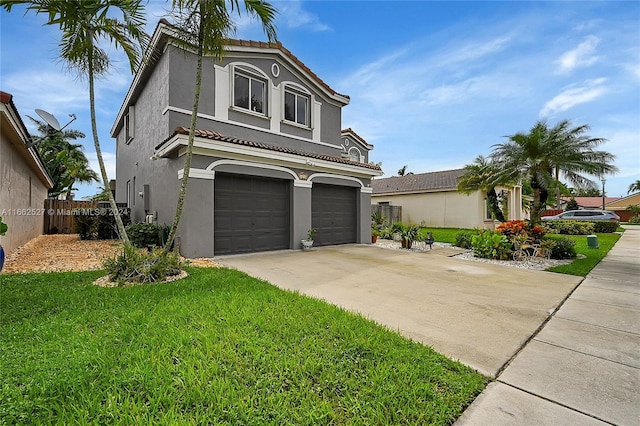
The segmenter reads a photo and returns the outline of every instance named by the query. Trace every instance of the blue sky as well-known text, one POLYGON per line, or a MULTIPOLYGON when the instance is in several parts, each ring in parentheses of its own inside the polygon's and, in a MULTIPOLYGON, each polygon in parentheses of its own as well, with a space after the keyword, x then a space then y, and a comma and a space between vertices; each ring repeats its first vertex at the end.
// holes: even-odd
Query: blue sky
MULTIPOLYGON (((393 176, 406 163, 410 172, 419 173, 463 167, 479 155, 489 155, 492 145, 506 141, 505 136, 530 129, 538 119, 547 119, 551 125, 565 118, 577 125, 589 124, 591 136, 609 139, 601 148, 615 154, 620 174, 607 177, 606 190, 608 196, 625 196, 630 183, 640 179, 640 2, 574 2, 296 1, 273 2, 280 12, 277 21, 279 40, 334 89, 351 97, 351 103, 343 109, 343 128, 351 127, 374 146, 370 160, 381 163, 386 176, 393 176)), ((46 109, 65 125, 71 112, 79 117, 70 127, 81 130, 89 136, 84 142, 89 159, 96 159, 90 128, 87 84, 71 75, 57 59, 58 28, 42 26, 45 17, 25 14, 17 7, 10 13, 1 11, 0 89, 11 94, 22 116, 33 115, 35 108, 46 109)), ((111 178, 115 176, 115 144, 108 134, 132 78, 122 54, 111 47, 114 69, 97 84, 97 106, 100 138, 111 178)), ((238 38, 265 40, 259 26, 244 16, 238 20, 238 38)), ((147 4, 149 33, 171 2, 151 1, 147 4)), ((78 198, 96 193, 98 185, 79 187, 78 198)))

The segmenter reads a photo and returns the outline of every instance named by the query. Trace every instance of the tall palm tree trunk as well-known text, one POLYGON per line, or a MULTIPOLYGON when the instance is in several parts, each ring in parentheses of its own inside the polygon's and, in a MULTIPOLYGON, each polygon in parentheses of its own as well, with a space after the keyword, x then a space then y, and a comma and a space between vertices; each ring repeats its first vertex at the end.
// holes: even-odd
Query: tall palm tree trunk
MULTIPOLYGON (((93 60, 92 54, 89 54, 88 61, 89 64, 88 69, 89 90, 90 104, 90 114, 92 130, 97 159, 99 163, 102 180, 103 180, 104 188, 109 188, 109 180, 106 171, 98 137, 95 107, 94 79, 93 60)), ((111 191, 107 191, 109 200, 120 238, 126 246, 131 244, 127 234, 114 198, 111 191)))
POLYGON ((497 194, 494 186, 487 192, 487 201, 489 205, 489 208, 493 215, 494 215, 495 219, 501 222, 505 222, 506 220, 502 211, 500 207, 497 194))
POLYGON ((559 176, 560 170, 557 166, 555 169, 556 189, 556 209, 561 209, 561 200, 560 191, 559 176))
POLYGON ((204 42, 203 37, 202 22, 198 34, 196 78, 195 90, 190 125, 189 136, 187 148, 185 155, 183 174, 182 180, 176 208, 176 212, 173 223, 171 227, 170 233, 164 247, 164 253, 168 253, 174 241, 179 224, 180 223, 187 191, 189 180, 190 169, 193 155, 193 149, 199 104, 199 100, 201 88, 202 75, 203 47, 204 42))

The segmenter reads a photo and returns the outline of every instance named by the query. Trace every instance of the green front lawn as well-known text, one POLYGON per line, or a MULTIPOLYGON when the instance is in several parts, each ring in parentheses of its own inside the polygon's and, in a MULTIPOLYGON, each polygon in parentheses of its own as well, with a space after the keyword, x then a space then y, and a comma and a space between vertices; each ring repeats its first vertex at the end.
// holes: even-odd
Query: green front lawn
POLYGON ((567 265, 563 265, 547 268, 548 271, 579 276, 586 277, 591 270, 602 260, 620 238, 620 234, 612 233, 608 234, 597 234, 599 245, 599 249, 588 248, 587 243, 587 236, 583 235, 554 235, 560 237, 568 237, 576 242, 575 247, 578 254, 586 256, 584 258, 576 259, 571 263, 567 265))
POLYGON ((421 234, 425 235, 429 232, 431 232, 436 242, 448 243, 455 244, 455 238, 458 233, 463 232, 469 232, 474 231, 470 229, 454 228, 437 228, 421 227, 421 234))
POLYGON ((231 269, 189 269, 189 278, 166 284, 107 289, 90 285, 100 272, 0 275, 0 381, 0 424, 275 424, 315 425, 320 424, 451 424, 483 389, 489 380, 470 369, 370 321, 323 302, 283 290, 231 269))

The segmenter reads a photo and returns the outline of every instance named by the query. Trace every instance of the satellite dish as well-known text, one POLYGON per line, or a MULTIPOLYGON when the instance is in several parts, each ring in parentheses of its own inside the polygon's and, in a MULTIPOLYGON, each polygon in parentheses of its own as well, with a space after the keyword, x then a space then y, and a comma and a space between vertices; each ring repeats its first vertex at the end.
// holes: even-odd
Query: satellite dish
POLYGON ((35 109, 35 112, 50 126, 56 131, 60 131, 61 127, 57 119, 50 113, 46 111, 39 109, 35 109))

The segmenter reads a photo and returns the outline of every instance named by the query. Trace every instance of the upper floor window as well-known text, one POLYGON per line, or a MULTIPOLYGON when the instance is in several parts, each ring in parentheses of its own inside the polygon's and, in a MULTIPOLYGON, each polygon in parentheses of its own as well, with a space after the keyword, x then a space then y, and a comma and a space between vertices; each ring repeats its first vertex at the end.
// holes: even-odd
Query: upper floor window
POLYGON ((351 147, 348 152, 349 158, 350 160, 358 162, 362 162, 361 157, 360 151, 356 148, 354 147, 351 147))
POLYGON ((134 136, 134 127, 135 123, 134 118, 135 110, 134 106, 129 106, 127 113, 124 118, 125 142, 125 143, 129 143, 133 140, 134 136))
POLYGON ((310 96, 301 92, 295 91, 287 87, 285 90, 284 115, 285 120, 299 124, 310 128, 310 96))
POLYGON ((266 81, 249 73, 236 71, 234 77, 234 106, 237 107, 249 110, 256 113, 266 115, 266 81))

